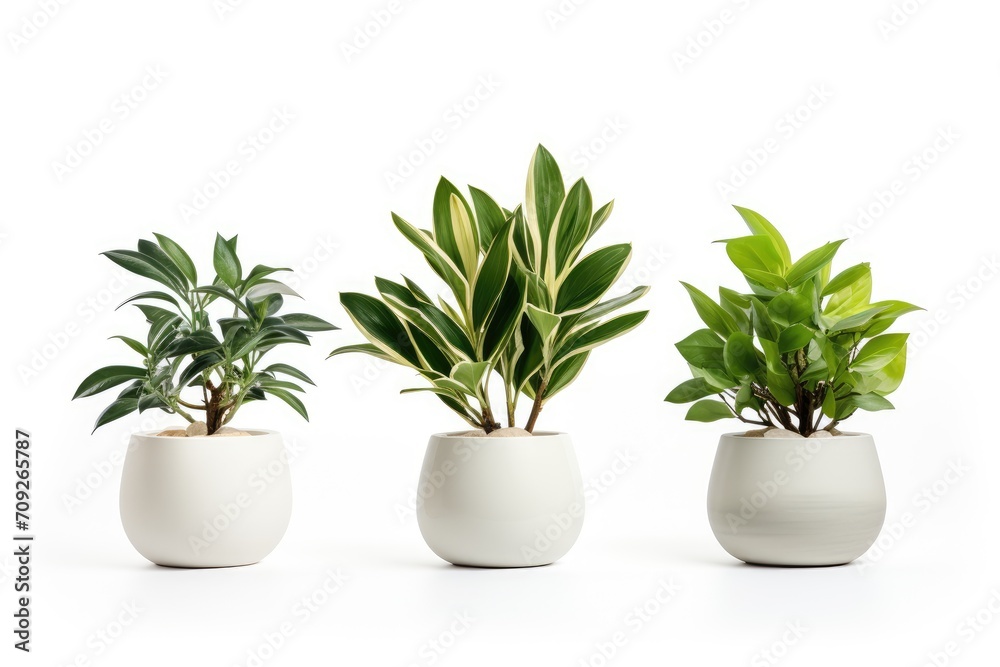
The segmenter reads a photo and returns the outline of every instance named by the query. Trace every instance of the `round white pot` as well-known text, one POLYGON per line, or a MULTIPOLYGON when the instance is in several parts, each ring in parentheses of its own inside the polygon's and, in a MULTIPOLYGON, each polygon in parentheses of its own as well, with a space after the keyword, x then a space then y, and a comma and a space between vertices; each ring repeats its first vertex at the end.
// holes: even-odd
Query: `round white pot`
POLYGON ((713 532, 724 549, 734 557, 752 564, 787 566, 820 566, 846 564, 864 554, 878 537, 885 517, 886 501, 884 482, 873 438, 866 434, 850 434, 828 438, 766 439, 726 433, 720 440, 708 490, 708 515, 713 532))
POLYGON ((510 438, 470 437, 441 434, 431 435, 419 481, 417 517, 421 532, 428 546, 443 559, 457 565, 484 567, 526 567, 550 564, 565 555, 577 540, 583 523, 584 501, 582 481, 574 450, 569 436, 560 432, 510 438))
POLYGON ((195 568, 240 566, 258 562, 275 548, 283 536, 290 520, 292 491, 287 457, 280 433, 253 429, 250 436, 222 437, 168 437, 140 432, 132 436, 123 468, 120 502, 122 524, 129 540, 141 555, 158 565, 195 568))

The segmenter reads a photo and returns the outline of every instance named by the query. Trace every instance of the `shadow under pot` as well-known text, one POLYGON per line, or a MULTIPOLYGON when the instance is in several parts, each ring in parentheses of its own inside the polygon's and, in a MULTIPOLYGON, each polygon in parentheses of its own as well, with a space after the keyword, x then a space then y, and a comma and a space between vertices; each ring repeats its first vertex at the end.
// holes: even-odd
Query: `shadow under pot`
POLYGON ((708 491, 708 513, 711 527, 718 541, 729 554, 750 564, 781 566, 825 566, 846 564, 863 555, 879 536, 885 518, 886 498, 883 477, 873 438, 866 434, 848 434, 825 438, 800 438, 774 439, 727 434, 720 439, 708 491))
POLYGON ((140 554, 155 564, 172 567, 197 568, 229 567, 253 564, 264 558, 278 545, 288 526, 291 514, 292 493, 287 454, 280 434, 272 431, 251 430, 249 436, 225 437, 170 437, 141 432, 133 435, 125 458, 120 495, 121 520, 128 539, 140 554))
POLYGON ((583 523, 584 507, 583 487, 578 462, 569 436, 562 433, 544 433, 523 437, 474 437, 438 433, 430 438, 419 479, 417 518, 423 538, 432 551, 443 559, 457 565, 500 568, 529 567, 551 564, 566 554, 577 540, 583 523))

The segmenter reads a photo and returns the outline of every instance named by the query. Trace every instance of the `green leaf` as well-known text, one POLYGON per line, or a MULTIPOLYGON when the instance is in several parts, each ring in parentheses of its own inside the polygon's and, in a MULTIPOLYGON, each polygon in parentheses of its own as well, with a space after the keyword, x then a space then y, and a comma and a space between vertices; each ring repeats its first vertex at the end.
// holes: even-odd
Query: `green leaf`
POLYGON ((738 206, 734 206, 735 210, 739 213, 753 234, 758 235, 766 236, 771 239, 774 246, 777 250, 785 266, 792 264, 789 248, 782 236, 774 226, 761 215, 749 209, 738 206))
POLYGON ((778 328, 769 314, 766 306, 757 298, 754 296, 751 300, 751 311, 752 329, 760 339, 769 341, 776 342, 780 334, 778 328))
MULTIPOLYGON (((823 310, 823 314, 834 320, 845 318, 864 309, 870 302, 872 287, 872 280, 871 273, 867 265, 860 265, 864 267, 852 274, 853 280, 835 291, 831 290, 829 284, 823 294, 831 294, 830 298, 823 310)), ((831 285, 837 282, 840 276, 831 281, 831 285)))
POLYGON ((153 233, 160 247, 178 268, 192 285, 197 284, 197 272, 194 264, 190 257, 182 247, 169 238, 161 234, 153 233))
POLYGON ((497 234, 502 230, 508 221, 501 208, 486 192, 470 186, 470 192, 477 222, 481 249, 485 252, 489 248, 497 234))
POLYGON ((714 400, 704 399, 693 404, 687 413, 685 419, 690 421, 707 422, 713 422, 722 419, 732 418, 735 416, 731 409, 723 402, 714 400))
POLYGON ((598 304, 580 313, 580 323, 582 324, 596 320, 620 308, 630 304, 645 295, 651 289, 647 286, 639 286, 623 296, 612 298, 598 304))
POLYGON ((708 327, 725 338, 738 331, 736 323, 732 316, 713 300, 701 291, 689 284, 682 282, 682 284, 687 291, 698 314, 708 327))
POLYGON ((268 276, 278 272, 291 272, 290 268, 276 268, 258 264, 252 269, 243 282, 242 289, 245 291, 262 281, 268 276))
POLYGON ((700 368, 724 368, 723 356, 724 342, 717 334, 708 329, 701 329, 693 333, 674 345, 686 361, 693 366, 700 368))
POLYGON ((239 283, 242 277, 242 269, 238 258, 234 250, 230 245, 228 241, 219 234, 217 234, 215 244, 213 260, 214 267, 218 275, 222 282, 234 290, 239 283))
POLYGON ((137 251, 123 250, 114 250, 100 253, 128 271, 160 283, 180 294, 184 293, 185 287, 177 282, 176 278, 150 257, 137 251))
POLYGON ((846 269, 835 276, 823 289, 821 296, 825 297, 847 288, 867 276, 870 278, 870 263, 861 263, 846 269))
POLYGON ((589 188, 583 179, 579 179, 569 190, 558 211, 550 234, 552 238, 548 248, 548 258, 546 266, 546 280, 551 283, 568 269, 577 258, 589 236, 593 202, 589 188))
POLYGON ((223 298, 230 302, 238 309, 248 316, 252 316, 250 309, 233 294, 222 287, 213 285, 203 286, 190 290, 195 293, 206 294, 218 298, 223 298))
POLYGON ((779 336, 778 341, 779 352, 784 354, 807 346, 814 336, 816 332, 804 325, 797 323, 782 331, 779 336))
POLYGON ((332 351, 327 358, 338 356, 343 354, 356 353, 366 354, 372 356, 391 362, 398 362, 398 360, 391 355, 385 352, 381 348, 369 343, 343 346, 332 351))
POLYGON ((124 336, 119 335, 110 337, 112 339, 117 339, 121 340, 133 350, 143 356, 148 356, 149 352, 148 348, 140 342, 134 339, 124 336))
POLYGON ((893 404, 884 397, 874 393, 868 393, 866 394, 851 394, 841 401, 844 404, 871 412, 894 409, 893 404))
POLYGON ((120 398, 111 403, 99 416, 96 422, 92 434, 100 427, 127 415, 137 410, 139 401, 135 398, 120 398))
POLYGON ((718 389, 708 384, 704 378, 699 377, 687 380, 676 387, 666 396, 665 401, 677 404, 686 403, 719 393, 718 389))
POLYGON ((393 212, 392 218, 396 227, 407 239, 424 254, 426 260, 435 272, 451 289, 460 305, 464 308, 468 301, 468 283, 460 268, 443 249, 436 244, 427 233, 413 226, 393 212))
POLYGON ((837 409, 835 394, 832 387, 825 392, 822 404, 822 411, 824 415, 835 420, 837 409))
POLYGON ((556 301, 556 312, 562 315, 580 312, 598 303, 622 273, 631 256, 631 244, 618 244, 596 250, 583 258, 570 270, 559 289, 556 301))
POLYGON ((286 324, 302 331, 308 331, 315 332, 337 330, 339 328, 322 319, 311 315, 300 313, 292 313, 281 316, 281 320, 286 324))
POLYGON ((505 286, 510 269, 511 259, 509 244, 510 226, 505 226, 502 232, 497 234, 487 252, 479 269, 472 286, 472 324, 476 332, 483 330, 487 319, 505 286))
POLYGON ((178 379, 178 386, 184 387, 204 372, 212 370, 215 367, 223 363, 224 359, 216 352, 211 352, 195 357, 192 361, 181 373, 178 379))
POLYGON ((395 356, 416 367, 421 366, 405 329, 399 319, 384 303, 370 296, 358 293, 345 292, 341 294, 341 303, 357 327, 369 340, 391 356, 395 356))
POLYGON ((309 421, 308 413, 302 401, 297 397, 285 389, 266 386, 262 388, 265 393, 273 395, 286 403, 290 406, 307 421, 309 421))
POLYGON ((794 292, 785 292, 773 298, 767 306, 767 310, 773 321, 784 328, 800 322, 811 321, 814 314, 812 301, 807 296, 794 292))
POLYGON ((267 279, 258 281, 253 287, 245 291, 246 298, 252 302, 258 303, 273 295, 287 295, 301 298, 301 296, 291 287, 279 281, 267 279))
POLYGON ((298 379, 311 385, 315 385, 315 383, 303 372, 287 364, 280 363, 270 365, 261 372, 267 373, 281 373, 298 379))
POLYGON ((187 286, 187 279, 185 275, 167 254, 156 244, 148 240, 140 239, 137 245, 139 252, 149 258, 156 267, 171 277, 176 287, 181 293, 187 286))
POLYGON ((467 390, 469 394, 478 396, 485 379, 490 370, 490 365, 486 362, 476 362, 462 361, 455 365, 452 369, 449 377, 467 390))
POLYGON ((768 236, 758 235, 725 240, 727 254, 735 266, 745 274, 749 271, 760 272, 782 276, 785 270, 785 264, 773 240, 768 236))
POLYGON ((868 308, 838 321, 828 329, 828 333, 835 333, 860 328, 881 313, 887 310, 888 306, 877 306, 868 308))
POLYGON ((615 202, 612 200, 602 206, 594 213, 590 226, 589 238, 592 238, 596 232, 600 229, 610 216, 615 202))
POLYGON ((738 332, 733 332, 726 341, 723 352, 723 357, 728 373, 737 378, 754 377, 759 371, 761 365, 754 347, 753 340, 749 335, 738 332))
POLYGON ((137 398, 137 404, 138 412, 141 413, 149 409, 157 408, 166 410, 171 407, 166 403, 156 394, 145 394, 137 398))
POLYGON ((162 355, 168 357, 181 356, 220 349, 221 343, 214 334, 206 330, 199 330, 175 339, 163 349, 162 355))
POLYGON ((262 388, 272 388, 285 389, 292 391, 305 392, 304 388, 297 384, 292 382, 279 380, 265 376, 257 380, 262 388))
POLYGON ((793 264, 785 276, 789 285, 796 286, 813 277, 831 262, 839 248, 847 240, 845 239, 829 243, 807 253, 793 264))
POLYGON ((870 374, 879 371, 895 359, 905 348, 908 334, 884 334, 871 339, 858 353, 850 367, 852 371, 862 374, 870 374))
POLYGON ((118 365, 102 367, 88 376, 82 382, 74 394, 73 399, 89 396, 96 394, 129 381, 147 377, 147 369, 142 367, 118 365))
POLYGON ((768 391, 776 398, 781 405, 786 406, 790 406, 794 404, 797 398, 795 388, 795 384, 791 377, 785 372, 776 372, 769 367, 766 373, 766 382, 768 391))
POLYGON ((442 176, 435 191, 433 206, 433 225, 434 241, 466 278, 472 278, 479 247, 478 231, 473 224, 473 215, 471 209, 459 190, 442 176))
POLYGON ((545 343, 550 343, 557 332, 561 319, 559 316, 545 311, 529 303, 526 311, 529 319, 545 343))
POLYGON ((552 372, 549 382, 546 389, 546 397, 550 398, 571 384, 581 372, 589 357, 589 352, 585 352, 580 354, 576 354, 557 365, 552 372))
POLYGON ((551 230, 556 216, 565 196, 565 189, 560 170, 554 158, 548 150, 539 144, 530 163, 526 189, 524 210, 529 228, 533 231, 535 237, 541 241, 540 257, 546 257, 551 230))
POLYGON ((146 291, 135 295, 127 299, 117 306, 116 310, 129 303, 141 299, 152 299, 165 301, 170 303, 179 309, 180 307, 178 302, 173 296, 161 291, 146 291))
POLYGON ((624 314, 610 319, 592 328, 573 340, 569 349, 560 351, 558 355, 560 359, 565 359, 571 356, 587 352, 611 340, 627 333, 642 323, 648 314, 648 311, 639 311, 637 312, 624 314))
POLYGON ((500 296, 486 321, 480 347, 480 357, 489 361, 494 364, 505 351, 513 352, 507 348, 522 319, 522 315, 526 307, 526 295, 518 286, 516 279, 509 277, 500 296))

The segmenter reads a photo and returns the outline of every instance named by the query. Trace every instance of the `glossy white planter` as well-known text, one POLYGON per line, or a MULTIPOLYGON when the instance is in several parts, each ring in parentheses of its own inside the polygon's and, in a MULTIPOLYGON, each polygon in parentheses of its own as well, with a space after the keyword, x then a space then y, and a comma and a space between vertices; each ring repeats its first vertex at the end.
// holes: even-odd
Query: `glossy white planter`
POLYGON ((554 433, 512 438, 469 437, 438 434, 431 436, 419 480, 417 517, 421 532, 428 546, 442 559, 458 565, 485 567, 526 567, 550 564, 565 555, 577 540, 583 523, 584 503, 582 480, 573 447, 568 434, 554 433))
POLYGON ((728 434, 721 437, 712 472, 708 495, 708 515, 713 532, 724 549, 736 558, 752 564, 787 566, 820 566, 845 564, 864 554, 878 537, 885 517, 886 499, 883 478, 873 438, 866 434, 849 434, 832 438, 792 439, 767 439, 728 434))
POLYGON ((283 536, 290 520, 292 492, 287 457, 280 433, 253 429, 251 436, 174 438, 139 432, 133 435, 125 458, 120 496, 121 520, 129 540, 141 555, 158 565, 195 568, 240 566, 258 562, 275 548, 283 536))

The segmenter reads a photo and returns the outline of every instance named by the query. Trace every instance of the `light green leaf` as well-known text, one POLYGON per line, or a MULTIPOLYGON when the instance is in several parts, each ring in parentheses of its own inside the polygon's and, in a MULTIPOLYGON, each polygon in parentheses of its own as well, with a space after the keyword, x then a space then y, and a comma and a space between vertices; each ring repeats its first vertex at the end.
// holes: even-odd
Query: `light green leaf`
POLYGON ((782 331, 779 336, 778 343, 779 353, 787 353, 800 349, 808 345, 813 338, 816 332, 802 324, 797 323, 782 331))
POLYGON ((707 422, 713 422, 721 419, 734 418, 735 416, 731 409, 723 402, 709 399, 705 399, 697 402, 691 406, 686 415, 685 419, 690 421, 707 422))
POLYGON ((698 314, 708 327, 725 338, 738 331, 736 323, 732 316, 713 300, 705 294, 690 284, 682 282, 682 284, 687 291, 698 314))
POLYGON ((706 382, 704 378, 699 377, 684 381, 670 392, 664 400, 676 404, 686 403, 719 393, 719 390, 706 382))
POLYGON ((864 375, 874 373, 882 369, 896 358, 905 348, 908 334, 886 334, 873 338, 861 348, 850 367, 851 370, 864 375))
POLYGON ((830 264, 840 246, 847 240, 845 239, 829 243, 808 253, 794 263, 785 276, 789 285, 796 286, 803 283, 814 276, 830 264))
POLYGON ((739 213, 753 234, 766 236, 771 239, 781 258, 784 266, 788 266, 792 264, 789 248, 782 236, 774 226, 761 215, 747 208, 738 206, 734 206, 735 210, 739 213))

